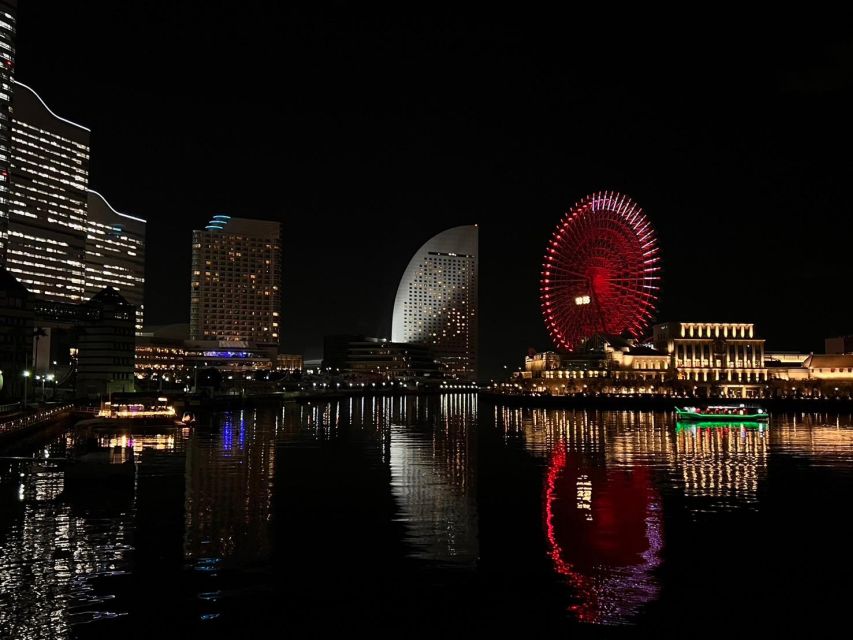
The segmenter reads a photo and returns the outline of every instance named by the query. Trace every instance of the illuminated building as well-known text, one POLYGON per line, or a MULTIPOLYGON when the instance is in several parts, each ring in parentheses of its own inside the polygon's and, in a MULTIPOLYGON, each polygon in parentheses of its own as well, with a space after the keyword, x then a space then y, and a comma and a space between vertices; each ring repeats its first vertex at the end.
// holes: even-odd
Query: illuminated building
POLYGON ((551 352, 525 357, 525 371, 513 375, 534 391, 560 395, 571 393, 590 392, 631 394, 656 392, 666 382, 670 369, 670 357, 649 347, 637 344, 635 340, 597 335, 589 339, 572 353, 558 354, 551 352))
POLYGON ((812 354, 805 361, 803 365, 809 372, 809 378, 814 380, 843 381, 853 381, 853 354, 812 354))
POLYGON ((118 212, 97 192, 89 190, 87 196, 88 210, 85 249, 85 299, 90 298, 108 286, 113 287, 129 303, 136 307, 135 331, 138 335, 142 331, 143 317, 145 266, 145 239, 146 223, 143 219, 118 212))
POLYGON ((349 374, 356 378, 368 380, 416 381, 427 382, 431 380, 436 382, 442 379, 434 356, 429 348, 423 345, 397 343, 378 338, 352 335, 336 335, 324 337, 324 348, 323 367, 349 374))
POLYGON ((85 299, 85 253, 89 142, 90 130, 55 114, 31 88, 13 80, 11 166, 8 213, 8 238, 5 267, 34 295, 50 301, 78 303, 85 299))
POLYGON ((694 383, 697 388, 701 386, 706 393, 716 388, 724 397, 761 397, 768 375, 764 359, 764 340, 756 337, 753 323, 693 323, 671 322, 654 326, 654 344, 656 349, 669 355, 678 380, 694 383))
POLYGON ((303 356, 296 354, 278 354, 276 361, 276 370, 289 370, 291 371, 303 369, 303 356))
POLYGON ((525 371, 533 372, 560 369, 561 359, 558 353, 550 351, 528 355, 525 359, 525 371))
POLYGON ((194 341, 186 339, 186 325, 178 324, 152 328, 136 339, 135 377, 141 381, 146 380, 176 384, 180 386, 194 385, 196 372, 201 369, 216 368, 225 376, 229 375, 240 377, 260 371, 270 371, 277 362, 277 351, 270 347, 259 347, 243 341, 194 341))
POLYGON ((261 345, 278 345, 280 339, 281 261, 280 224, 275 222, 236 218, 217 214, 204 229, 193 231, 190 326, 190 340, 207 340, 245 341, 261 345))
POLYGON ((785 359, 788 366, 769 369, 765 360, 764 341, 755 335, 754 325, 749 323, 672 323, 654 325, 654 347, 637 343, 633 340, 601 335, 595 335, 570 354, 561 354, 559 366, 539 367, 529 357, 524 371, 513 376, 532 391, 547 392, 555 395, 585 391, 616 394, 690 392, 699 395, 743 398, 764 396, 770 370, 780 375, 803 369, 794 356, 785 359))
POLYGON ((15 41, 17 4, 16 0, 0 0, 0 267, 5 264, 8 233, 8 225, 9 177, 11 165, 12 114, 11 110, 13 90, 12 78, 15 60, 15 41))
POLYGON ((460 379, 475 380, 477 375, 478 323, 478 229, 476 225, 453 227, 433 237, 418 250, 409 263, 399 284, 394 305, 392 325, 392 342, 422 344, 430 347, 438 360, 449 374, 460 379))

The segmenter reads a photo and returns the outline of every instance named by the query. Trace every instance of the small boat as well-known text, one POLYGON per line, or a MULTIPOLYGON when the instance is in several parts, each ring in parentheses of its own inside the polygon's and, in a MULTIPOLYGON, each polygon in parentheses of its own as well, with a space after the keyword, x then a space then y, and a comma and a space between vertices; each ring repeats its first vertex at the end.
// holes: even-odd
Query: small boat
POLYGON ((739 430, 743 431, 754 430, 763 433, 768 429, 768 423, 764 421, 710 421, 703 420, 699 421, 693 420, 676 420, 676 432, 703 430, 712 430, 716 429, 725 430, 739 430))
POLYGON ((738 405, 721 405, 702 407, 675 407, 678 420, 688 421, 727 422, 764 421, 769 419, 768 413, 761 407, 740 404, 738 405))

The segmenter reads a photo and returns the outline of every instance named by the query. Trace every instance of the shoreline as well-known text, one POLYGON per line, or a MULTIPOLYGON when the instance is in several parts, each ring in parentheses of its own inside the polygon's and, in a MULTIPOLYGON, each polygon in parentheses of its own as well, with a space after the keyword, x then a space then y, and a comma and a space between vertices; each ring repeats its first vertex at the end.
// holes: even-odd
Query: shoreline
POLYGON ((548 408, 589 408, 611 410, 655 410, 674 411, 675 407, 684 405, 697 406, 706 406, 712 404, 757 404, 771 411, 810 411, 853 412, 853 400, 838 398, 763 398, 743 399, 675 397, 665 396, 627 396, 623 397, 603 396, 531 396, 495 393, 484 390, 479 393, 479 399, 490 404, 517 407, 548 408))

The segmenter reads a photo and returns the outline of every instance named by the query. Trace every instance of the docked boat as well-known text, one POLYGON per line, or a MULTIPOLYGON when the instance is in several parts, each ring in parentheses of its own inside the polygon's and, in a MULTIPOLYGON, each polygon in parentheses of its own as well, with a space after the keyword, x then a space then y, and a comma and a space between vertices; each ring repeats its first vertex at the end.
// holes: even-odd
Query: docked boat
POLYGON ((683 421, 724 422, 767 421, 769 417, 767 412, 762 407, 740 404, 738 405, 715 405, 704 407, 676 407, 677 419, 683 421))

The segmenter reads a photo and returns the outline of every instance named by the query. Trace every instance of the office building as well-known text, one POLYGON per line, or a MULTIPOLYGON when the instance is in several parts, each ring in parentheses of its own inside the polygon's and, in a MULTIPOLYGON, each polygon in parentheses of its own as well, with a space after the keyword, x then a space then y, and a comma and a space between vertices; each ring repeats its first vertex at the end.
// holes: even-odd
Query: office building
POLYGON ((34 296, 50 301, 78 303, 85 299, 85 252, 89 143, 89 129, 55 114, 31 88, 13 80, 11 165, 8 211, 8 237, 5 266, 34 296))
POLYGON ((13 90, 12 79, 15 61, 15 39, 17 2, 13 0, 0 0, 0 266, 5 265, 5 259, 8 231, 8 210, 12 128, 12 115, 11 111, 13 90))
POLYGON ((145 243, 146 221, 140 218, 119 212, 112 207, 101 194, 89 189, 87 196, 88 208, 85 248, 85 299, 89 299, 110 285, 129 303, 136 307, 135 331, 138 336, 143 328, 145 265, 145 243))
POLYGON ((281 253, 280 224, 276 222, 235 218, 216 214, 204 230, 193 230, 190 326, 190 340, 216 340, 248 342, 259 345, 278 345, 280 338, 281 274, 281 253))
POLYGON ((451 228, 433 237, 418 250, 409 263, 399 284, 394 306, 392 325, 392 342, 428 345, 448 375, 464 380, 477 380, 478 318, 478 229, 476 225, 451 228))

